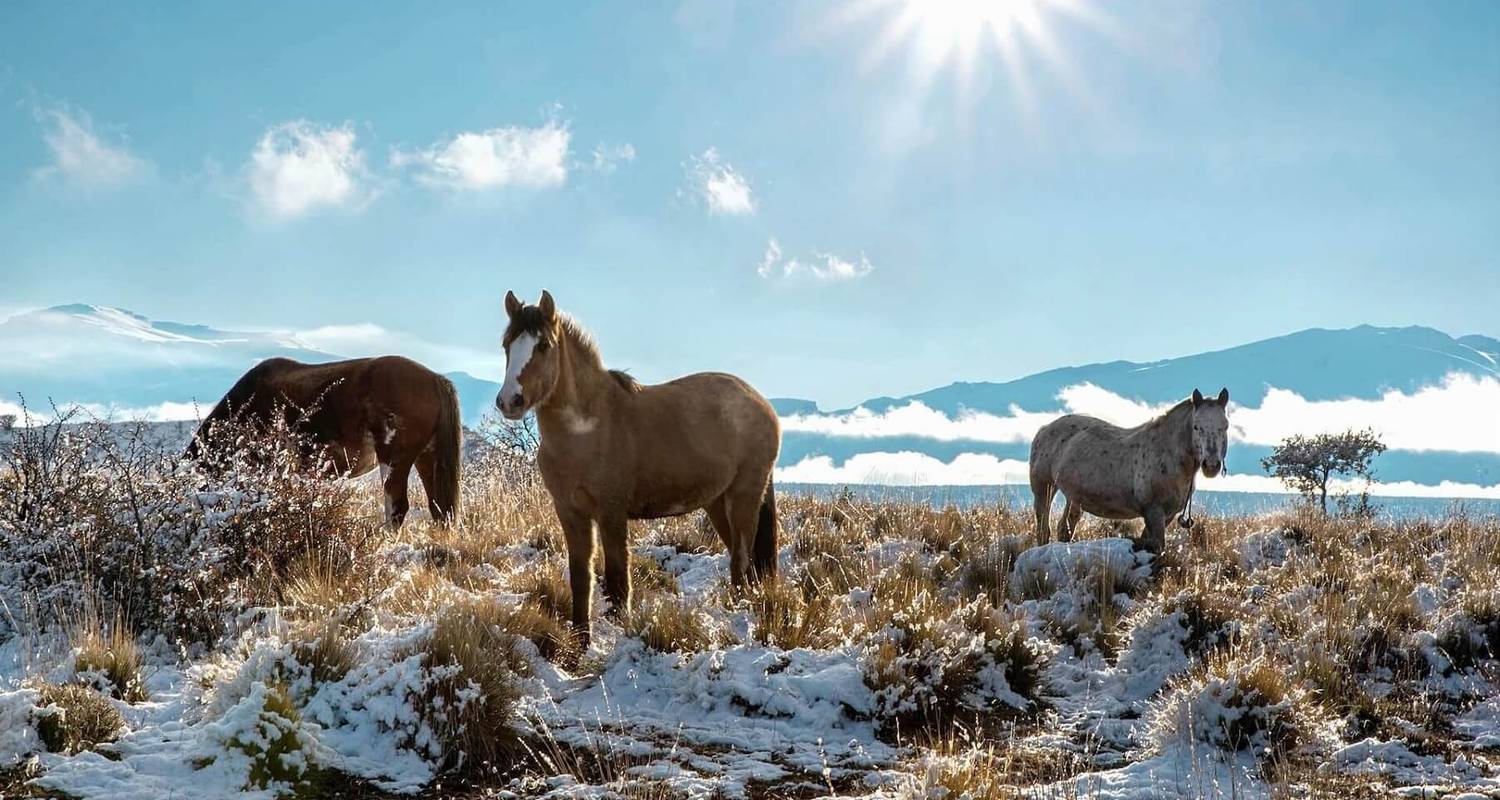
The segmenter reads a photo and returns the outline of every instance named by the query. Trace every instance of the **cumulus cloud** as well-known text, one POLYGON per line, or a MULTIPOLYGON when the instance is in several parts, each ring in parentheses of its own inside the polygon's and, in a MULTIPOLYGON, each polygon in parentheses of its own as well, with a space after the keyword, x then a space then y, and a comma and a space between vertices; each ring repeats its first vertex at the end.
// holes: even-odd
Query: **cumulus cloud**
POLYGON ((355 130, 348 124, 337 127, 322 126, 305 120, 295 120, 274 126, 267 130, 256 145, 247 168, 248 181, 256 204, 269 215, 279 218, 294 218, 322 208, 359 206, 372 198, 364 154, 357 146, 355 130))
MULTIPOLYGON (((1457 373, 1447 376, 1440 385, 1425 387, 1409 394, 1393 390, 1374 400, 1349 399, 1312 402, 1291 391, 1272 388, 1259 408, 1230 404, 1231 437, 1233 441, 1270 446, 1290 435, 1340 432, 1349 428, 1370 427, 1394 450, 1500 453, 1500 425, 1493 410, 1500 407, 1500 380, 1457 373)), ((1028 412, 1013 406, 1006 415, 967 411, 951 416, 916 402, 877 413, 862 408, 840 415, 795 415, 782 419, 783 430, 852 438, 911 436, 937 440, 1012 443, 1028 443, 1040 427, 1065 413, 1085 413, 1122 426, 1137 425, 1166 410, 1170 404, 1153 405, 1125 398, 1089 383, 1065 387, 1058 395, 1060 409, 1049 412, 1028 412)))
POLYGON ((865 277, 874 270, 863 252, 855 262, 832 254, 815 252, 810 259, 785 258, 777 239, 771 238, 768 243, 765 253, 757 266, 757 273, 764 278, 784 278, 788 279, 807 278, 819 281, 846 281, 865 277))
POLYGON ((131 153, 123 145, 108 143, 95 131, 91 120, 86 113, 61 107, 37 111, 37 119, 42 128, 42 135, 51 155, 52 162, 36 171, 40 179, 60 178, 76 186, 98 188, 121 185, 141 175, 147 168, 146 162, 131 153))
POLYGON ((594 148, 592 155, 591 168, 597 172, 608 174, 615 172, 621 164, 633 162, 636 156, 635 148, 630 143, 618 144, 619 145, 601 143, 594 148))
POLYGON ((748 180, 730 164, 723 160, 715 148, 710 147, 700 155, 692 158, 687 167, 687 175, 690 187, 706 204, 711 213, 727 215, 749 215, 756 211, 756 202, 748 180))
MULTIPOLYGON (((477 132, 464 132, 422 151, 411 153, 396 151, 391 156, 392 166, 414 168, 419 181, 435 186, 464 191, 478 191, 509 187, 547 188, 564 185, 567 178, 567 165, 571 134, 566 125, 550 121, 539 127, 505 126, 477 132)), ((602 155, 617 160, 634 158, 634 149, 629 145, 623 145, 629 152, 628 158, 618 149, 607 151, 602 155)))
MULTIPOLYGON (((962 453, 949 462, 915 451, 858 453, 839 464, 827 455, 807 457, 796 464, 775 469, 775 480, 781 483, 836 484, 873 484, 899 486, 1028 485, 1028 463, 1015 459, 1003 459, 987 454, 962 453)), ((1371 496, 1500 499, 1500 485, 1487 486, 1447 481, 1434 485, 1401 481, 1388 483, 1376 482, 1369 487, 1371 496)), ((1286 494, 1290 491, 1277 479, 1260 475, 1223 475, 1210 480, 1199 475, 1197 487, 1206 491, 1286 494)), ((1330 482, 1330 492, 1359 492, 1365 488, 1362 482, 1337 479, 1330 482)))

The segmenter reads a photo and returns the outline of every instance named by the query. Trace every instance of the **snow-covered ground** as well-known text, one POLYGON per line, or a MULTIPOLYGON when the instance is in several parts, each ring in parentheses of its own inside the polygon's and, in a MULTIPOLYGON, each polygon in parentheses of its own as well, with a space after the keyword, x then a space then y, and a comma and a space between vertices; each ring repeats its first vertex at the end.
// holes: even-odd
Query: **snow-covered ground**
MULTIPOLYGON (((222 639, 197 645, 149 634, 138 640, 144 699, 109 699, 124 725, 111 740, 74 754, 48 751, 42 728, 64 710, 43 699, 47 687, 78 682, 109 688, 99 673, 78 670, 77 628, 30 626, 12 609, 0 655, 0 785, 79 798, 266 797, 353 786, 366 793, 420 794, 454 782, 517 797, 936 797, 1265 798, 1389 792, 1412 797, 1500 797, 1500 666, 1493 651, 1500 625, 1490 614, 1500 572, 1495 520, 1429 524, 1418 533, 1340 523, 1312 531, 1272 519, 1210 521, 1207 547, 1174 536, 1162 560, 1108 536, 1030 548, 1023 521, 993 509, 953 510, 783 497, 780 616, 728 591, 727 558, 694 518, 656 523, 636 529, 637 609, 667 603, 695 633, 681 650, 654 643, 640 622, 609 617, 597 591, 595 639, 578 658, 544 658, 535 639, 515 638, 514 705, 506 725, 514 738, 499 763, 477 771, 450 723, 489 695, 457 665, 434 662, 429 645, 454 608, 485 602, 505 611, 538 602, 538 585, 560 584, 565 562, 538 496, 502 494, 456 535, 418 520, 365 555, 348 595, 321 606, 310 591, 279 604, 242 608, 222 639), (341 661, 309 650, 309 625, 331 620, 348 652, 341 661)), ((0 600, 22 571, 10 548, 0 555, 0 600)), ((470 497, 499 489, 471 477, 470 497)))

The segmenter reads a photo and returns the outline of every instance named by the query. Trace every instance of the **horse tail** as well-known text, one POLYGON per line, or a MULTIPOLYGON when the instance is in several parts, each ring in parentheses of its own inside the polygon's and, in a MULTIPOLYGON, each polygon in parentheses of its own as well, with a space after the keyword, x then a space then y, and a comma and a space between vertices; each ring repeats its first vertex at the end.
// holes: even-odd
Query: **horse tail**
POLYGON ((455 518, 458 510, 462 440, 461 414, 458 395, 452 381, 438 375, 436 380, 439 397, 438 415, 432 442, 433 456, 432 485, 430 489, 435 515, 440 522, 447 522, 455 518))
POLYGON ((779 552, 778 539, 778 527, 775 501, 774 482, 768 480, 762 503, 760 508, 754 544, 754 565, 757 576, 762 579, 774 577, 776 573, 779 552))

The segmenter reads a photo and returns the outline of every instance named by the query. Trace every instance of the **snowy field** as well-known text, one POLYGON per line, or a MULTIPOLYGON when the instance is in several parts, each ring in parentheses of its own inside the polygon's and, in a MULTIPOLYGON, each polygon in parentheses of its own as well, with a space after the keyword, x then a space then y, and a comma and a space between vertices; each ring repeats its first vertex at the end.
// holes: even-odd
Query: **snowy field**
POLYGON ((1175 530, 1159 561, 1101 525, 1086 526, 1079 542, 1032 547, 1028 519, 999 506, 936 510, 922 504, 782 495, 781 579, 743 597, 730 591, 723 547, 698 516, 634 526, 634 610, 615 614, 596 591, 595 641, 582 653, 567 632, 566 558, 546 497, 525 464, 498 452, 476 452, 466 468, 464 518, 454 531, 430 526, 420 514, 396 534, 379 528, 379 499, 366 483, 317 484, 298 477, 274 456, 208 476, 116 433, 91 438, 86 427, 50 441, 42 428, 18 438, 0 475, 0 795, 105 798, 332 796, 1047 798, 1500 797, 1500 521, 1476 517, 1372 523, 1291 515, 1205 519, 1200 541, 1175 530))

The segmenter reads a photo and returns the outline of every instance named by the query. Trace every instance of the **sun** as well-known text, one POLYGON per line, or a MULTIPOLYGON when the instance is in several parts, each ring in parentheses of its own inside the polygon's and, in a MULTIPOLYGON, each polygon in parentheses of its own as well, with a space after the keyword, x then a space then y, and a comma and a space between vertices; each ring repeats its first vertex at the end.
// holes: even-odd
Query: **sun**
POLYGON ((875 68, 904 54, 912 87, 924 93, 946 72, 954 81, 961 104, 971 103, 976 74, 1002 72, 1016 99, 1029 111, 1034 102, 1030 74, 1043 69, 1056 74, 1074 93, 1083 94, 1088 90, 1077 81, 1073 64, 1062 46, 1056 31, 1060 19, 1077 20, 1099 29, 1108 28, 1109 19, 1088 0, 848 0, 838 17, 851 24, 875 19, 877 27, 864 55, 863 66, 875 68))

